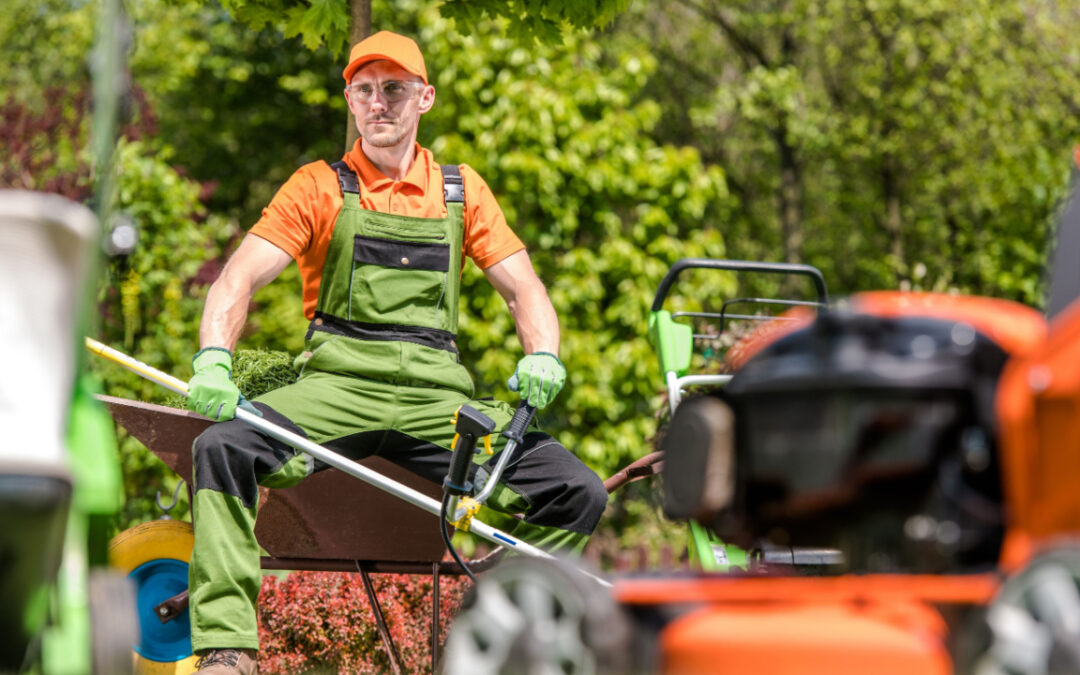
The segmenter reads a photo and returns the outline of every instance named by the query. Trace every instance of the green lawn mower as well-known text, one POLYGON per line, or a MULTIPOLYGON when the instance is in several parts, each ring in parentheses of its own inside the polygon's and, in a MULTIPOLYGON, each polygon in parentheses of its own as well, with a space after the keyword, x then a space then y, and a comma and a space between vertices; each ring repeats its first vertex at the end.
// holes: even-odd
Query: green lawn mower
POLYGON ((1 338, 6 361, 5 377, 0 380, 0 417, 8 440, 0 446, 0 621, 0 672, 22 672, 58 675, 98 673, 112 675, 131 671, 130 647, 138 631, 133 611, 134 599, 128 578, 106 569, 107 530, 112 517, 122 505, 121 476, 113 425, 104 408, 93 398, 94 384, 81 370, 82 350, 79 342, 81 306, 99 239, 97 218, 88 208, 60 196, 27 191, 0 190, 0 310, 6 318, 1 338))
MULTIPOLYGON (((749 348, 757 337, 793 327, 828 309, 828 292, 821 271, 811 265, 714 259, 686 258, 674 263, 658 287, 649 315, 649 336, 658 356, 665 383, 669 420, 685 398, 726 386, 739 362, 738 353, 749 348), (751 275, 773 277, 785 297, 764 297, 739 293, 751 275), (733 279, 736 293, 729 291, 733 279), (665 306, 686 308, 672 311, 665 306)), ((677 433, 663 436, 664 460, 667 472, 688 462, 709 467, 709 475, 699 475, 700 480, 664 481, 666 516, 688 523, 688 558, 692 567, 708 572, 743 570, 756 564, 789 566, 823 570, 842 562, 837 551, 826 549, 765 546, 748 550, 723 542, 695 519, 700 505, 726 499, 725 494, 713 494, 734 480, 723 459, 731 456, 721 448, 711 449, 717 461, 703 462, 686 451, 677 433)), ((730 416, 708 414, 694 417, 702 424, 713 425, 731 424, 730 416)), ((726 438, 721 429, 710 429, 709 438, 726 438)), ((707 397, 693 405, 709 405, 707 397)))

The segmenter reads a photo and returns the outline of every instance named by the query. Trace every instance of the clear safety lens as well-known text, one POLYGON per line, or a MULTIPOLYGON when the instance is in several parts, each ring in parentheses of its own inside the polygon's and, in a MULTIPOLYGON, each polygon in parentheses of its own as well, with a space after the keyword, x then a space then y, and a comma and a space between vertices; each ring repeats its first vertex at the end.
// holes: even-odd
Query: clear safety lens
POLYGON ((422 82, 411 81, 389 80, 390 81, 373 83, 365 82, 352 84, 346 87, 345 91, 356 101, 360 103, 369 103, 374 97, 376 92, 379 92, 388 104, 393 104, 409 98, 416 89, 424 86, 422 82))

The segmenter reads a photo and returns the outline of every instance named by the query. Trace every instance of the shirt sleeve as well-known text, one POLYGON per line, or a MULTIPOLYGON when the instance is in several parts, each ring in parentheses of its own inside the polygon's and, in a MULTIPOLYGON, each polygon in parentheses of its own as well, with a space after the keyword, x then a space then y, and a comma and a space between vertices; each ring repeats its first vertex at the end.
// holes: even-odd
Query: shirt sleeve
POLYGON ((296 171, 277 192, 267 207, 263 209, 261 218, 251 227, 250 232, 267 240, 288 253, 295 259, 299 258, 310 248, 317 221, 316 210, 320 204, 316 181, 310 165, 305 165, 296 171))
POLYGON ((465 187, 465 199, 464 218, 465 222, 464 247, 466 255, 471 258, 480 269, 486 269, 525 247, 521 241, 506 222, 505 217, 492 192, 481 176, 467 165, 461 165, 460 169, 465 187))

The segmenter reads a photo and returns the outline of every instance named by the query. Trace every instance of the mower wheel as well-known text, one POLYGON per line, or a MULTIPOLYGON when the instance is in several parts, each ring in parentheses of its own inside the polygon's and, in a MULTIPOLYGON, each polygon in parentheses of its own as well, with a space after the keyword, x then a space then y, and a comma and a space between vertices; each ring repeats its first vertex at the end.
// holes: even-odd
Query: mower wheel
POLYGON ((975 675, 1039 675, 1049 673, 1080 673, 1080 546, 1070 546, 1047 551, 1034 557, 1019 573, 1006 580, 986 611, 985 621, 990 633, 989 646, 975 664, 975 675))
POLYGON ((131 675, 133 666, 131 645, 137 641, 139 636, 139 626, 136 614, 136 598, 134 586, 128 577, 114 570, 94 569, 88 579, 88 592, 94 675, 131 675))
POLYGON ((607 590, 566 562, 534 558, 511 558, 481 576, 477 584, 469 593, 449 632, 444 655, 443 675, 484 675, 498 673, 560 674, 615 673, 629 672, 632 651, 630 623, 607 590))
POLYGON ((189 611, 186 607, 179 615, 162 624, 153 609, 162 602, 186 590, 188 585, 188 566, 193 546, 193 530, 190 523, 172 520, 157 520, 144 523, 119 534, 109 544, 109 560, 111 566, 126 573, 134 584, 136 605, 140 630, 134 644, 135 672, 141 675, 186 675, 194 672, 197 658, 192 652, 189 611))

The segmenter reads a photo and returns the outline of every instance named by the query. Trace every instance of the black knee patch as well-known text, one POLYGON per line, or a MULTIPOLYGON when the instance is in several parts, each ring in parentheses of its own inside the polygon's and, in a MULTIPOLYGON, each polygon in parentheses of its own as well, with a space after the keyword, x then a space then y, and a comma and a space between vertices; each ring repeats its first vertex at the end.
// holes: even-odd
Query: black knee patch
MULTIPOLYGON (((264 436, 253 427, 239 420, 232 420, 212 425, 195 440, 193 446, 193 455, 195 490, 209 489, 238 497, 248 509, 256 503, 258 492, 257 476, 273 473, 294 457, 298 451, 279 441, 264 436)), ((303 430, 265 404, 255 403, 268 421, 305 437, 303 430)))
POLYGON ((602 479, 593 471, 585 469, 589 472, 583 485, 579 488, 583 494, 580 498, 583 505, 582 510, 582 523, 587 529, 587 533, 591 534, 598 524, 606 508, 609 495, 602 479))
MULTIPOLYGON (((520 449, 521 457, 503 473, 502 482, 516 492, 522 495, 533 505, 525 516, 526 522, 543 526, 549 526, 584 534, 592 534, 606 506, 608 495, 601 479, 573 454, 547 434, 532 432, 527 434, 520 449)), ((493 466, 496 457, 486 463, 493 466)))

